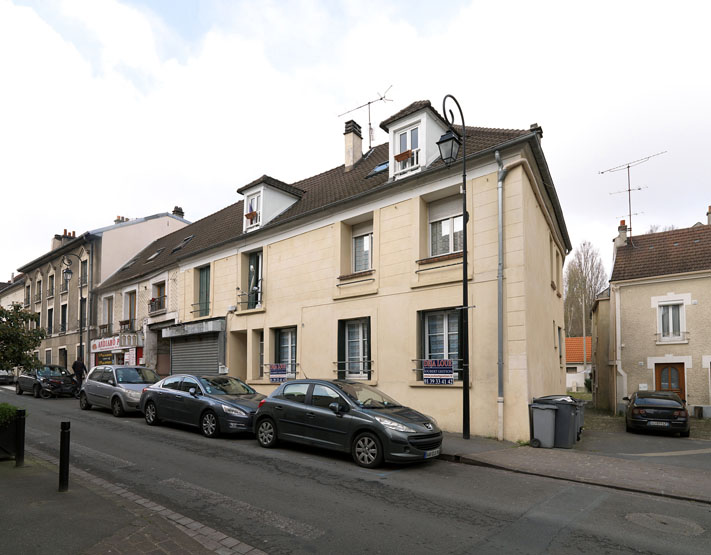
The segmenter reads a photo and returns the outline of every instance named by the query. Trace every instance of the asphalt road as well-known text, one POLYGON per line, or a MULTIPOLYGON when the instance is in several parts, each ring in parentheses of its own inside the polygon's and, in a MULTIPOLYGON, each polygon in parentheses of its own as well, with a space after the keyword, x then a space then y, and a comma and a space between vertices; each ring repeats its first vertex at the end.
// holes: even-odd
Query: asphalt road
POLYGON ((36 399, 0 388, 0 402, 9 402, 27 409, 27 443, 58 457, 60 421, 71 421, 71 454, 72 464, 270 553, 655 553, 707 553, 711 544, 711 506, 703 505, 440 461, 403 467, 389 466, 376 470, 359 469, 347 456, 285 445, 273 450, 261 449, 252 437, 231 437, 209 440, 190 429, 167 425, 148 427, 140 415, 117 418, 102 410, 80 411, 76 399, 36 399))

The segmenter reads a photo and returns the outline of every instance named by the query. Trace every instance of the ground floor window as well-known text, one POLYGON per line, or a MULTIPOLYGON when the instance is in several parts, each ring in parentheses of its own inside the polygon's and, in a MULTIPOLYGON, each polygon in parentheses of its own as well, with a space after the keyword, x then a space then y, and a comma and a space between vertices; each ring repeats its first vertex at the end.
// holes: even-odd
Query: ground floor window
POLYGON ((338 321, 338 378, 343 379, 370 379, 372 367, 370 344, 370 317, 338 321))
POLYGON ((280 364, 286 364, 286 379, 294 379, 296 376, 296 352, 297 330, 295 326, 290 328, 283 328, 276 330, 276 362, 280 364))
MULTIPOLYGON (((452 360, 453 376, 455 380, 461 380, 461 363, 459 355, 459 311, 455 309, 445 309, 443 310, 421 312, 422 342, 422 355, 424 360, 433 360, 448 359, 452 360)), ((423 379, 418 371, 418 379, 423 379)))

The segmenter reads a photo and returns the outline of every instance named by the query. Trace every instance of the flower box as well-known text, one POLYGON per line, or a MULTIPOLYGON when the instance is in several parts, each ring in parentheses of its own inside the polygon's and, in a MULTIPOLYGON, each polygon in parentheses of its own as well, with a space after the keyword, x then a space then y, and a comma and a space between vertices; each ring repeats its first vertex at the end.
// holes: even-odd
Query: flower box
POLYGON ((402 152, 394 156, 396 162, 403 162, 409 159, 412 155, 412 150, 409 150, 402 152))

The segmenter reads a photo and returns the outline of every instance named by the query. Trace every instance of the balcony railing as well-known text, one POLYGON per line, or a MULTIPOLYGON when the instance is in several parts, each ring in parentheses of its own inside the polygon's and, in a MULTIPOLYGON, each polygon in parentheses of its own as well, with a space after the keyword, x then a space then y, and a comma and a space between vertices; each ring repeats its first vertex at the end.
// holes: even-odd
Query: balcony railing
POLYGON ((419 167, 419 157, 420 149, 415 149, 395 155, 396 165, 396 171, 393 173, 396 175, 410 171, 419 167), (410 156, 404 156, 408 154, 410 156))
POLYGON ((52 286, 53 287, 48 287, 47 292, 47 297, 53 297, 54 295, 54 287, 52 286))
POLYGON ((210 305, 210 301, 202 301, 204 302, 193 303, 192 305, 193 309, 191 313, 198 317, 207 316, 209 315, 210 305))
POLYGON ((59 324, 59 333, 62 334, 67 332, 67 323, 65 322, 59 324))
POLYGON ((125 319, 127 320, 123 320, 119 321, 120 329, 121 332, 131 332, 136 331, 135 328, 135 324, 136 320, 134 319, 125 319))
POLYGON ((149 302, 149 313, 155 313, 166 309, 166 295, 158 297, 152 298, 149 302))
POLYGON ((53 332, 53 326, 50 322, 50 324, 48 324, 46 328, 46 332, 48 336, 51 336, 53 332))
POLYGON ((103 324, 99 325, 99 333, 101 337, 104 337, 109 336, 113 334, 113 324, 109 323, 110 324, 103 324))
POLYGON ((26 307, 30 305, 30 298, 28 295, 24 300, 24 306, 26 307))
POLYGON ((42 300, 42 293, 40 292, 38 293, 36 293, 34 297, 34 302, 36 303, 40 303, 42 300))
POLYGON ((68 282, 63 282, 60 286, 60 293, 67 293, 68 289, 68 282))

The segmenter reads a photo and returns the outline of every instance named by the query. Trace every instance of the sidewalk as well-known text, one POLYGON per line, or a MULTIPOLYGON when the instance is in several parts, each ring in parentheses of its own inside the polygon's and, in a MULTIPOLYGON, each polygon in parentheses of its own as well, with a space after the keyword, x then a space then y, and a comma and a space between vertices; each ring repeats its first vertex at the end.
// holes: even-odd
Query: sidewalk
POLYGON ((641 462, 592 454, 571 449, 539 449, 490 439, 474 437, 467 440, 456 434, 444 433, 441 458, 460 463, 491 467, 517 472, 636 492, 711 504, 711 482, 708 478, 708 471, 700 469, 641 462))
POLYGON ((58 462, 38 451, 26 449, 24 467, 16 468, 14 460, 0 460, 0 518, 3 530, 0 546, 3 553, 21 553, 25 555, 52 553, 56 555, 83 553, 89 555, 133 553, 170 554, 179 555, 216 553, 220 555, 236 554, 267 555, 261 551, 191 519, 80 470, 71 470, 68 492, 58 493, 58 462))

